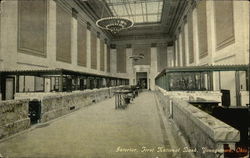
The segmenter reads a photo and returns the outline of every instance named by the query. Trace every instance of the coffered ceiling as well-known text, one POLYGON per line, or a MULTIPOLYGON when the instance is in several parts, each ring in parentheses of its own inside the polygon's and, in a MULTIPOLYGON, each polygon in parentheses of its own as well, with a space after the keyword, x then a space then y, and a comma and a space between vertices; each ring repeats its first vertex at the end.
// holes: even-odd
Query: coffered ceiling
POLYGON ((138 1, 132 0, 105 0, 109 8, 112 12, 114 16, 122 17, 131 19, 135 24, 155 23, 159 23, 161 21, 163 5, 163 0, 136 0, 138 1))
POLYGON ((123 30, 117 35, 111 35, 114 40, 144 39, 147 38, 160 38, 171 37, 176 29, 178 22, 181 18, 186 7, 190 0, 78 0, 85 8, 92 17, 94 21, 95 21, 103 17, 113 16, 117 16, 129 18, 135 23, 133 27, 127 30, 123 30))

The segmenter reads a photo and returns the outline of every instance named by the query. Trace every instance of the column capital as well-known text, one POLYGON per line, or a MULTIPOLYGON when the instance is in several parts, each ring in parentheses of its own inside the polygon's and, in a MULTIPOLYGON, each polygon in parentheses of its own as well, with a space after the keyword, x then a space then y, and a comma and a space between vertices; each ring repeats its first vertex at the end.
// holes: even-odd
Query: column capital
POLYGON ((87 23, 87 29, 90 30, 91 30, 91 25, 88 21, 87 23))
POLYGON ((174 46, 174 41, 171 41, 167 43, 167 46, 174 46))
POLYGON ((72 8, 72 17, 76 19, 77 19, 78 13, 78 11, 74 8, 72 8))
POLYGON ((192 0, 191 5, 193 10, 194 9, 197 7, 198 0, 192 0))
POLYGON ((110 48, 112 49, 116 49, 116 44, 110 44, 110 48))
POLYGON ((151 43, 151 47, 157 47, 157 43, 151 43))
POLYGON ((108 39, 106 37, 104 40, 105 44, 108 44, 108 39))
POLYGON ((97 38, 100 38, 100 32, 97 31, 97 38))
POLYGON ((178 29, 176 37, 177 35, 177 39, 178 39, 180 34, 181 34, 182 28, 183 27, 179 26, 178 29))
POLYGON ((132 45, 130 44, 126 44, 126 48, 132 48, 132 45))
POLYGON ((188 23, 187 22, 187 15, 184 15, 183 20, 184 24, 188 23))

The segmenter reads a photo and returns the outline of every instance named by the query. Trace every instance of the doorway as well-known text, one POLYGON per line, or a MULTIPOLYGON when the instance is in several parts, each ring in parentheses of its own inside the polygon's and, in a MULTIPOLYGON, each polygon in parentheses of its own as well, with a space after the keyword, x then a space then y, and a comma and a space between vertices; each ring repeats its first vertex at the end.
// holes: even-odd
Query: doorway
POLYGON ((147 72, 137 72, 136 75, 136 80, 138 85, 140 85, 141 89, 148 89, 148 85, 147 72))
POLYGON ((15 87, 15 78, 13 77, 7 77, 5 80, 5 93, 4 100, 10 100, 14 99, 15 87))
POLYGON ((33 100, 29 102, 29 112, 28 116, 30 117, 31 124, 34 124, 38 123, 41 117, 41 101, 35 100, 33 100))

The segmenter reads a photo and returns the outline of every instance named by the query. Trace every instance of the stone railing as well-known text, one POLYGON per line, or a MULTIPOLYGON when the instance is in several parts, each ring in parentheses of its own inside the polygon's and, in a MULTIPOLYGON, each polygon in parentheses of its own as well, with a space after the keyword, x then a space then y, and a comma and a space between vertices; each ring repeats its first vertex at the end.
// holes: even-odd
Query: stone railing
POLYGON ((17 93, 14 98, 28 98, 31 100, 37 99, 35 100, 41 101, 41 117, 40 122, 46 122, 53 119, 64 115, 69 113, 82 107, 87 106, 113 96, 114 95, 114 91, 119 89, 123 87, 124 86, 119 86, 117 87, 105 88, 89 90, 81 91, 65 92, 55 93, 57 92, 41 93, 17 93))
POLYGON ((172 119, 174 123, 179 129, 185 140, 189 146, 189 148, 193 149, 197 152, 194 151, 195 157, 204 158, 214 158, 219 156, 217 155, 221 155, 220 158, 224 158, 224 149, 223 145, 228 144, 232 150, 235 146, 235 143, 240 140, 240 135, 239 131, 219 120, 197 108, 193 106, 186 101, 179 98, 176 98, 172 96, 169 96, 169 92, 167 92, 161 88, 157 87, 157 95, 160 100, 160 103, 164 110, 167 114, 172 119))
POLYGON ((118 86, 116 87, 105 88, 95 89, 91 89, 93 90, 88 89, 83 91, 79 91, 65 92, 25 92, 15 93, 15 99, 28 99, 32 100, 37 99, 35 100, 40 100, 45 97, 48 96, 52 96, 65 95, 74 93, 85 92, 83 93, 87 92, 96 91, 104 89, 109 89, 110 91, 110 95, 112 96, 114 91, 120 88, 125 87, 123 86, 118 86))
POLYGON ((165 91, 165 94, 169 96, 170 97, 172 97, 180 99, 187 101, 194 100, 204 99, 205 100, 211 100, 221 102, 221 98, 222 94, 220 91, 165 91))
POLYGON ((67 94, 67 92, 21 92, 19 93, 15 93, 15 99, 28 99, 33 100, 37 99, 35 100, 40 100, 46 96, 51 96, 56 95, 54 96, 61 94, 67 94))
POLYGON ((30 127, 30 120, 28 116, 28 106, 29 100, 13 100, 9 101, 1 101, 0 104, 0 139, 7 136, 11 135, 26 129, 30 127))

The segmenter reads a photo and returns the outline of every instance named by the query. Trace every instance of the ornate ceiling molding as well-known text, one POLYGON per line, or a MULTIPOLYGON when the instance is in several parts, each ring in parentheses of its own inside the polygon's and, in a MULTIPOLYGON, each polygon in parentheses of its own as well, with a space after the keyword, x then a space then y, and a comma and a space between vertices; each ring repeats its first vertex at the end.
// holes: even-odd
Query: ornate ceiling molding
POLYGON ((153 39, 169 39, 169 35, 165 33, 151 34, 152 33, 148 34, 143 34, 133 35, 129 35, 115 36, 113 40, 116 41, 131 40, 145 40, 150 39, 148 40, 153 39))
POLYGON ((194 11, 192 10, 197 7, 197 5, 198 1, 201 1, 199 0, 186 0, 185 7, 183 10, 182 15, 181 13, 180 18, 175 28, 171 34, 172 35, 174 36, 179 34, 180 32, 178 28, 180 28, 184 27, 184 26, 187 22, 187 16, 190 11, 194 11))
MULTIPOLYGON (((186 19, 185 16, 191 5, 192 7, 190 8, 196 7, 198 1, 201 1, 199 0, 164 0, 164 4, 163 8, 162 17, 161 23, 149 24, 135 25, 135 27, 128 30, 126 30, 117 35, 114 35, 106 31, 103 32, 111 39, 120 41, 123 40, 135 40, 139 39, 139 40, 143 39, 147 40, 148 39, 161 39, 173 37, 176 32, 178 31, 178 27, 179 27, 184 23, 186 23, 186 19)), ((100 18, 100 12, 103 10, 101 9, 103 5, 102 1, 92 0, 85 1, 73 0, 83 9, 93 22, 100 18)), ((104 9, 108 12, 104 14, 107 15, 112 14, 111 10, 104 9)), ((93 23, 91 23, 93 28, 94 29, 95 27, 93 23)))

